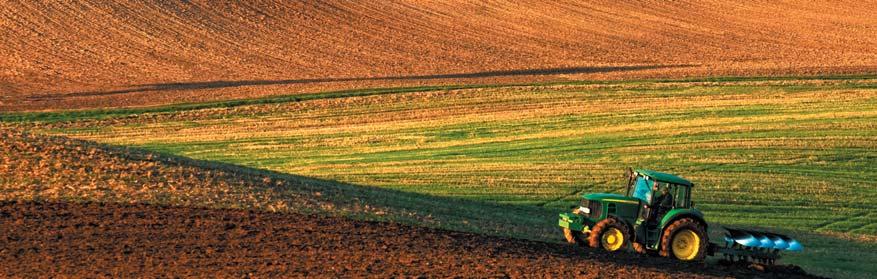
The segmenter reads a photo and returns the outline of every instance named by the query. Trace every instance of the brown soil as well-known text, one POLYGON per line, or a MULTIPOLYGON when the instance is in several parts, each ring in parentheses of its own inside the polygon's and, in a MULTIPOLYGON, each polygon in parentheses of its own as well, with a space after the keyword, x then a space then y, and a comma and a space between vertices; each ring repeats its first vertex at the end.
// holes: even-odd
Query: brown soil
POLYGON ((222 3, 211 1, 24 1, 0 6, 0 111, 136 106, 252 97, 348 88, 453 83, 492 83, 576 79, 602 79, 728 75, 768 75, 877 73, 877 22, 875 2, 763 1, 759 2, 721 1, 556 1, 465 3, 417 1, 281 1, 271 0, 222 3))
POLYGON ((0 207, 0 277, 49 277, 61 275, 79 277, 131 277, 176 276, 189 277, 342 276, 346 277, 435 276, 495 277, 614 277, 637 278, 722 277, 808 277, 801 273, 768 273, 746 269, 685 263, 627 253, 611 254, 559 244, 552 244, 406 226, 389 223, 366 222, 337 218, 231 210, 216 210, 142 205, 10 202, 1 202, 0 207))
MULTIPOLYGON (((328 207, 338 209, 328 202, 306 194, 305 185, 298 181, 273 179, 270 175, 246 169, 215 165, 178 157, 157 155, 153 153, 104 145, 62 137, 53 137, 30 134, 8 129, 0 129, 0 200, 53 200, 66 199, 111 201, 128 203, 133 202, 169 202, 179 205, 225 207, 247 205, 253 208, 269 211, 328 207), (294 191, 285 189, 299 189, 294 191)), ((335 194, 325 189, 327 195, 335 194)))

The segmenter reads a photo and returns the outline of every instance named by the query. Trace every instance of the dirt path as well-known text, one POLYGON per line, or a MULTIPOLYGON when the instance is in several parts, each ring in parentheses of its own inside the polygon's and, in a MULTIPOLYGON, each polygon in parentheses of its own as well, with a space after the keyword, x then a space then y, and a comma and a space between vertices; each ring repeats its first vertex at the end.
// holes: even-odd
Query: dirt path
POLYGON ((214 210, 140 205, 0 202, 0 277, 42 277, 59 275, 113 277, 151 276, 240 277, 247 276, 388 277, 392 276, 537 277, 548 276, 654 278, 703 277, 791 277, 787 274, 772 274, 749 271, 729 271, 725 267, 683 263, 629 254, 612 255, 559 244, 551 244, 381 223, 354 221, 346 219, 232 210, 214 210))

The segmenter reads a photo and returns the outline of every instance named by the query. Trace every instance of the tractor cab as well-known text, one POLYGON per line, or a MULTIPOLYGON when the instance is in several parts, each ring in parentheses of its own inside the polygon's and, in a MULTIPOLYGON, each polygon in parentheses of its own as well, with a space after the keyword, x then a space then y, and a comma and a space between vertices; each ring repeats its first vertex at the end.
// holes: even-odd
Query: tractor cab
POLYGON ((636 232, 637 240, 641 243, 654 243, 660 235, 661 224, 666 224, 664 217, 667 217, 668 213, 691 208, 692 204, 690 195, 693 184, 689 181, 674 175, 655 171, 638 169, 634 171, 629 171, 626 195, 639 201, 639 208, 636 220, 633 225, 636 232))
POLYGON ((637 170, 630 173, 627 188, 627 195, 637 198, 646 203, 650 203, 657 192, 656 186, 659 190, 662 187, 668 187, 676 202, 674 207, 686 208, 690 206, 690 192, 693 184, 687 180, 671 174, 664 173, 648 170, 637 170))
POLYGON ((660 217, 655 215, 660 213, 661 201, 670 200, 669 204, 664 204, 665 209, 685 208, 689 208, 693 205, 690 198, 691 188, 694 185, 688 181, 674 175, 647 170, 637 170, 632 172, 629 178, 627 188, 627 195, 637 199, 642 203, 643 209, 640 213, 641 219, 655 219, 649 217, 660 217), (669 196, 668 198, 662 195, 665 190, 669 196))

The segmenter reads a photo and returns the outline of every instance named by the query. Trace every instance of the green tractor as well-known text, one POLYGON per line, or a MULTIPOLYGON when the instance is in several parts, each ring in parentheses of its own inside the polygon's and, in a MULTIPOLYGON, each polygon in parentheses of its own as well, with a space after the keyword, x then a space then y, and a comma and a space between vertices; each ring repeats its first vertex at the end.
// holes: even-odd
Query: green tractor
POLYGON ((779 256, 779 251, 786 250, 799 251, 804 248, 795 240, 780 234, 719 227, 710 228, 701 211, 695 208, 691 198, 692 182, 674 175, 648 170, 628 170, 626 195, 603 193, 584 194, 582 202, 570 212, 560 214, 559 226, 563 229, 565 238, 569 242, 613 252, 632 247, 636 252, 660 255, 686 261, 702 260, 709 255, 722 254, 730 261, 757 261, 771 265, 779 256), (710 229, 725 232, 719 243, 710 243, 710 229))

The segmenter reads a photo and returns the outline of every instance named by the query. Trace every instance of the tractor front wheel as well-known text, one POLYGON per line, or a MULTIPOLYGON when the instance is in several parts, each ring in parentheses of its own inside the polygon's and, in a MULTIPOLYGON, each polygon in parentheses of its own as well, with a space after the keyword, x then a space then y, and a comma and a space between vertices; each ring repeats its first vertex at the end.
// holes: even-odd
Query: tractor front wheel
POLYGON ((612 252, 620 250, 628 246, 630 239, 630 234, 626 225, 613 218, 607 218, 597 223, 591 231, 589 238, 589 246, 593 248, 600 248, 612 252))
POLYGON ((664 230, 661 242, 661 246, 660 255, 666 257, 672 256, 677 259, 685 261, 698 261, 704 259, 708 241, 704 227, 698 222, 690 218, 685 218, 674 222, 664 230))

